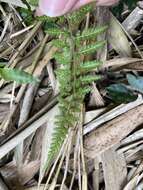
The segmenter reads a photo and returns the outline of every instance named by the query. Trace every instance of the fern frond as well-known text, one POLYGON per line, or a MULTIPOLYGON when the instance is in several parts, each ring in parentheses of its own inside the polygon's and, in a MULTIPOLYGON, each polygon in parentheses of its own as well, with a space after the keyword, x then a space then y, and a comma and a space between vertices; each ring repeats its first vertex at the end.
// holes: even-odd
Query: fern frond
POLYGON ((63 30, 62 30, 59 28, 52 28, 52 27, 47 29, 44 31, 50 35, 59 37, 57 36, 62 35, 64 36, 67 37, 69 36, 69 33, 67 31, 63 30))
POLYGON ((70 56, 67 55, 65 56, 59 52, 56 52, 54 56, 54 57, 57 61, 57 62, 61 64, 66 65, 70 62, 70 56))
POLYGON ((100 75, 90 76, 92 75, 89 75, 85 76, 80 78, 82 79, 80 79, 83 85, 84 84, 88 84, 93 82, 94 81, 100 80, 102 77, 100 75))
POLYGON ((92 6, 88 5, 79 10, 67 15, 66 20, 63 20, 66 18, 62 16, 61 22, 59 19, 58 26, 62 21, 65 27, 66 24, 69 31, 62 27, 58 27, 48 28, 47 30, 48 34, 60 36, 60 39, 52 41, 57 48, 58 46, 58 51, 54 56, 57 62, 61 64, 58 68, 56 72, 57 78, 59 82, 60 95, 58 99, 59 103, 59 107, 60 113, 56 118, 56 123, 55 121, 56 127, 54 134, 53 132, 53 137, 52 142, 49 153, 48 152, 49 159, 48 163, 50 163, 52 159, 54 159, 66 137, 69 128, 76 128, 81 110, 81 106, 84 101, 85 95, 91 91, 90 84, 92 82, 101 79, 101 76, 97 75, 93 76, 94 75, 87 74, 102 64, 102 62, 97 60, 84 62, 84 55, 88 55, 93 53, 97 51, 98 49, 103 47, 106 43, 106 41, 95 42, 95 44, 90 44, 92 38, 94 43, 94 38, 99 34, 103 32, 108 28, 105 26, 94 28, 90 28, 77 35, 77 30, 78 26, 85 17, 88 12, 92 10, 92 6), (83 44, 88 44, 86 45, 82 47, 83 44), (86 41, 86 43, 83 42, 86 41))
POLYGON ((86 46, 81 48, 78 53, 79 55, 83 55, 84 54, 85 55, 93 53, 98 50, 98 49, 103 47, 106 43, 106 41, 101 41, 99 42, 94 43, 96 44, 88 45, 86 46))
POLYGON ((54 131, 53 135, 52 136, 52 142, 50 146, 50 149, 48 153, 48 159, 45 165, 46 168, 49 168, 49 166, 56 156, 60 150, 61 147, 65 139, 68 132, 68 129, 62 126, 57 126, 54 131))
POLYGON ((71 61, 70 50, 66 45, 62 50, 64 50, 62 52, 58 51, 60 52, 56 52, 56 55, 55 53, 54 57, 57 61, 59 63, 65 65, 69 65, 71 61))
POLYGON ((95 61, 91 61, 85 62, 80 64, 80 71, 83 72, 88 72, 93 70, 94 69, 99 67, 100 65, 101 67, 102 61, 93 60, 95 61))
POLYGON ((66 41, 64 40, 58 39, 54 39, 56 40, 52 40, 52 44, 58 48, 61 48, 59 49, 64 48, 66 47, 69 48, 69 47, 66 41))
POLYGON ((82 97, 84 100, 85 95, 89 93, 90 91, 91 93, 91 87, 90 86, 86 86, 82 88, 80 88, 79 87, 78 92, 80 99, 82 97))
POLYGON ((84 19, 86 14, 92 10, 93 10, 93 6, 90 4, 91 5, 87 5, 83 7, 78 10, 74 11, 74 12, 67 15, 67 18, 71 26, 71 27, 75 28, 78 24, 80 24, 83 19, 84 19))
POLYGON ((83 31, 82 34, 78 34, 75 39, 77 41, 78 41, 85 40, 83 41, 91 39, 97 36, 97 35, 102 33, 107 30, 108 27, 106 26, 102 26, 94 28, 90 28, 88 29, 83 31))

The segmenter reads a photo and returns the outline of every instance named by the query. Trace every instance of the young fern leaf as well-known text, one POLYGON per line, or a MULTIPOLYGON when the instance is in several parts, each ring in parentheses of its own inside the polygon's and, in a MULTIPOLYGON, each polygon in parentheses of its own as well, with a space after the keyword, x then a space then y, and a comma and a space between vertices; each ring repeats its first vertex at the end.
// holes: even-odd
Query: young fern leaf
POLYGON ((85 62, 80 64, 80 68, 79 69, 80 71, 78 72, 89 72, 101 66, 102 62, 103 61, 98 61, 94 60, 96 61, 91 61, 85 62))
POLYGON ((102 77, 99 75, 94 76, 88 75, 87 76, 81 77, 81 83, 84 84, 88 84, 101 79, 102 77))
POLYGON ((106 26, 102 26, 94 28, 90 28, 88 29, 83 31, 81 35, 79 33, 75 38, 75 40, 79 42, 79 41, 84 40, 84 41, 87 40, 91 39, 95 37, 99 34, 101 34, 101 33, 106 31, 108 27, 106 26))
POLYGON ((58 126, 58 122, 57 124, 56 122, 57 126, 55 129, 55 131, 52 136, 52 142, 50 146, 50 149, 48 153, 48 160, 46 161, 45 168, 49 168, 49 165, 50 167, 52 161, 53 161, 60 149, 60 148, 62 145, 65 139, 68 132, 68 128, 67 130, 66 128, 62 126, 58 126))
POLYGON ((72 13, 67 15, 67 18, 72 28, 74 28, 80 24, 83 19, 84 19, 86 14, 92 10, 93 10, 93 6, 91 5, 87 5, 81 8, 77 11, 75 11, 72 13))
POLYGON ((58 48, 62 48, 69 47, 67 43, 66 42, 66 41, 58 39, 56 39, 52 41, 52 44, 58 48))
POLYGON ((101 41, 99 42, 94 43, 96 44, 88 45, 86 46, 81 48, 77 54, 81 55, 85 55, 93 53, 98 50, 98 49, 103 47, 106 43, 106 41, 101 41))
POLYGON ((50 35, 55 36, 64 35, 66 37, 70 36, 69 35, 69 33, 67 31, 63 30, 62 30, 59 28, 51 28, 47 29, 44 31, 50 35))
POLYGON ((0 68, 0 74, 1 78, 2 78, 7 81, 16 81, 16 82, 21 84, 26 83, 35 83, 39 82, 39 79, 24 71, 18 69, 4 68, 0 68))

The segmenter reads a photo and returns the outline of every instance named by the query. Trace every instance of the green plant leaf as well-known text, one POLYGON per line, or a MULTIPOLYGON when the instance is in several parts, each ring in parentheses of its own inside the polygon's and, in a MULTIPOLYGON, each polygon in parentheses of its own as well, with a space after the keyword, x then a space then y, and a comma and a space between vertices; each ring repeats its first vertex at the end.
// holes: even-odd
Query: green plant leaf
POLYGON ((94 28, 90 28, 88 29, 83 31, 82 34, 78 34, 76 38, 74 39, 79 41, 81 40, 85 40, 83 41, 91 39, 95 37, 99 34, 100 34, 105 31, 106 31, 108 27, 106 26, 101 26, 99 27, 94 28))
POLYGON ((102 77, 99 75, 91 76, 93 75, 86 75, 88 76, 81 77, 81 83, 84 84, 88 84, 93 82, 94 81, 100 80, 102 77))
POLYGON ((100 65, 101 67, 102 61, 93 60, 95 61, 91 61, 85 62, 80 64, 80 70, 83 72, 88 72, 94 69, 99 67, 100 65))
POLYGON ((67 14, 68 21, 69 21, 71 26, 73 27, 71 28, 78 26, 78 24, 80 24, 83 19, 84 19, 86 14, 92 10, 93 10, 93 6, 90 4, 87 5, 83 7, 78 10, 74 11, 71 13, 67 14))
POLYGON ((101 41, 99 42, 94 43, 96 44, 88 45, 86 46, 81 48, 78 53, 79 55, 84 54, 84 55, 88 54, 93 53, 104 46, 106 43, 106 41, 101 41))
POLYGON ((63 35, 67 37, 68 35, 69 37, 69 32, 60 28, 58 25, 53 22, 48 22, 48 24, 47 22, 45 26, 44 29, 45 27, 45 32, 49 34, 50 35, 56 36, 63 35))
POLYGON ((127 103, 133 101, 138 97, 135 95, 128 89, 127 88, 125 85, 120 83, 121 84, 114 84, 108 87, 107 88, 107 92, 109 96, 113 101, 113 102, 118 103, 127 103))
POLYGON ((0 74, 1 78, 2 78, 7 81, 16 81, 18 83, 35 83, 39 82, 38 78, 34 77, 30 74, 24 71, 16 69, 6 68, 0 68, 0 74))
POLYGON ((143 77, 139 76, 135 76, 131 74, 128 74, 127 77, 128 83, 136 90, 142 93, 143 93, 143 77))

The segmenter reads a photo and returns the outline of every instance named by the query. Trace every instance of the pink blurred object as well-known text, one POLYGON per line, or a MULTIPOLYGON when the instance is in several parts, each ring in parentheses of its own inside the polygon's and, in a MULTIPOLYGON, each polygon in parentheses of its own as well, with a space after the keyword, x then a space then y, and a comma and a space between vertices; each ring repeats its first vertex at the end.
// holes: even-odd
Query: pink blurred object
POLYGON ((37 10, 37 14, 38 16, 45 15, 53 17, 60 16, 73 10, 77 9, 86 4, 88 4, 92 2, 96 1, 96 5, 101 6, 110 6, 115 4, 119 2, 119 0, 39 0, 39 8, 37 10))

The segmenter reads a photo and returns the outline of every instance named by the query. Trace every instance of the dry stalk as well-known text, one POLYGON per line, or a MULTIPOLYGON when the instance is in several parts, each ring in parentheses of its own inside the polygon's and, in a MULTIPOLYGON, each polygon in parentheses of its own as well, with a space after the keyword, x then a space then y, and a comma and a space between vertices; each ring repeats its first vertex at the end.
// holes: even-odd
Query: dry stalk
POLYGON ((14 82, 13 85, 11 96, 10 107, 10 111, 12 108, 14 99, 14 95, 16 86, 16 82, 14 82))
POLYGON ((78 151, 80 144, 80 131, 78 130, 76 137, 76 141, 74 151, 74 155, 73 166, 73 170, 72 177, 70 185, 69 190, 72 190, 72 188, 75 176, 77 168, 77 161, 78 155, 78 151))
MULTIPOLYGON (((61 148, 55 161, 52 167, 48 176, 48 178, 46 184, 47 186, 49 184, 49 180, 50 181, 54 171, 60 158, 63 153, 63 151, 64 151, 68 141, 68 135, 67 137, 63 143, 62 147, 61 148)), ((39 185, 37 186, 40 186, 41 182, 42 181, 39 181, 39 185)))
POLYGON ((72 145, 74 133, 74 129, 73 131, 72 129, 71 134, 69 138, 69 142, 67 150, 66 161, 65 167, 64 174, 61 185, 60 190, 63 190, 65 181, 67 176, 69 163, 70 156, 72 145))
POLYGON ((80 155, 81 151, 81 147, 79 145, 78 152, 78 182, 79 190, 82 190, 81 175, 81 160, 80 155))
POLYGON ((51 190, 52 190, 53 186, 56 185, 57 179, 62 166, 63 162, 65 158, 66 154, 67 153, 69 144, 71 144, 71 139, 72 141, 71 137, 73 136, 73 132, 69 129, 69 130, 66 140, 64 145, 63 143, 64 147, 63 145, 62 147, 57 158, 55 163, 56 163, 55 165, 54 163, 54 168, 53 166, 51 171, 53 172, 50 172, 48 179, 45 186, 44 190, 46 190, 46 189, 49 184, 49 182, 54 171, 57 163, 59 161, 59 160, 61 156, 61 159, 57 169, 56 168, 56 173, 51 185, 50 184, 51 190))
POLYGON ((2 41, 5 35, 9 25, 12 15, 13 14, 9 14, 7 20, 6 20, 4 28, 0 37, 0 43, 2 41))
POLYGON ((78 126, 80 133, 80 144, 81 156, 82 170, 83 170, 82 173, 82 190, 87 190, 88 186, 87 188, 88 185, 87 184, 87 178, 86 167, 84 154, 83 141, 83 130, 84 116, 84 111, 85 113, 84 108, 82 105, 81 109, 80 120, 80 122, 78 126))
POLYGON ((35 25, 30 25, 32 26, 29 26, 15 33, 10 35, 10 39, 16 38, 18 36, 28 31, 29 33, 29 30, 33 28, 34 26, 35 25))
POLYGON ((31 42, 33 38, 36 34, 40 27, 41 27, 42 23, 40 20, 39 22, 37 22, 35 26, 28 34, 28 35, 23 42, 19 47, 17 51, 12 57, 9 62, 11 65, 12 63, 11 67, 14 68, 18 62, 20 57, 17 57, 20 55, 21 56, 24 52, 28 46, 31 42))

